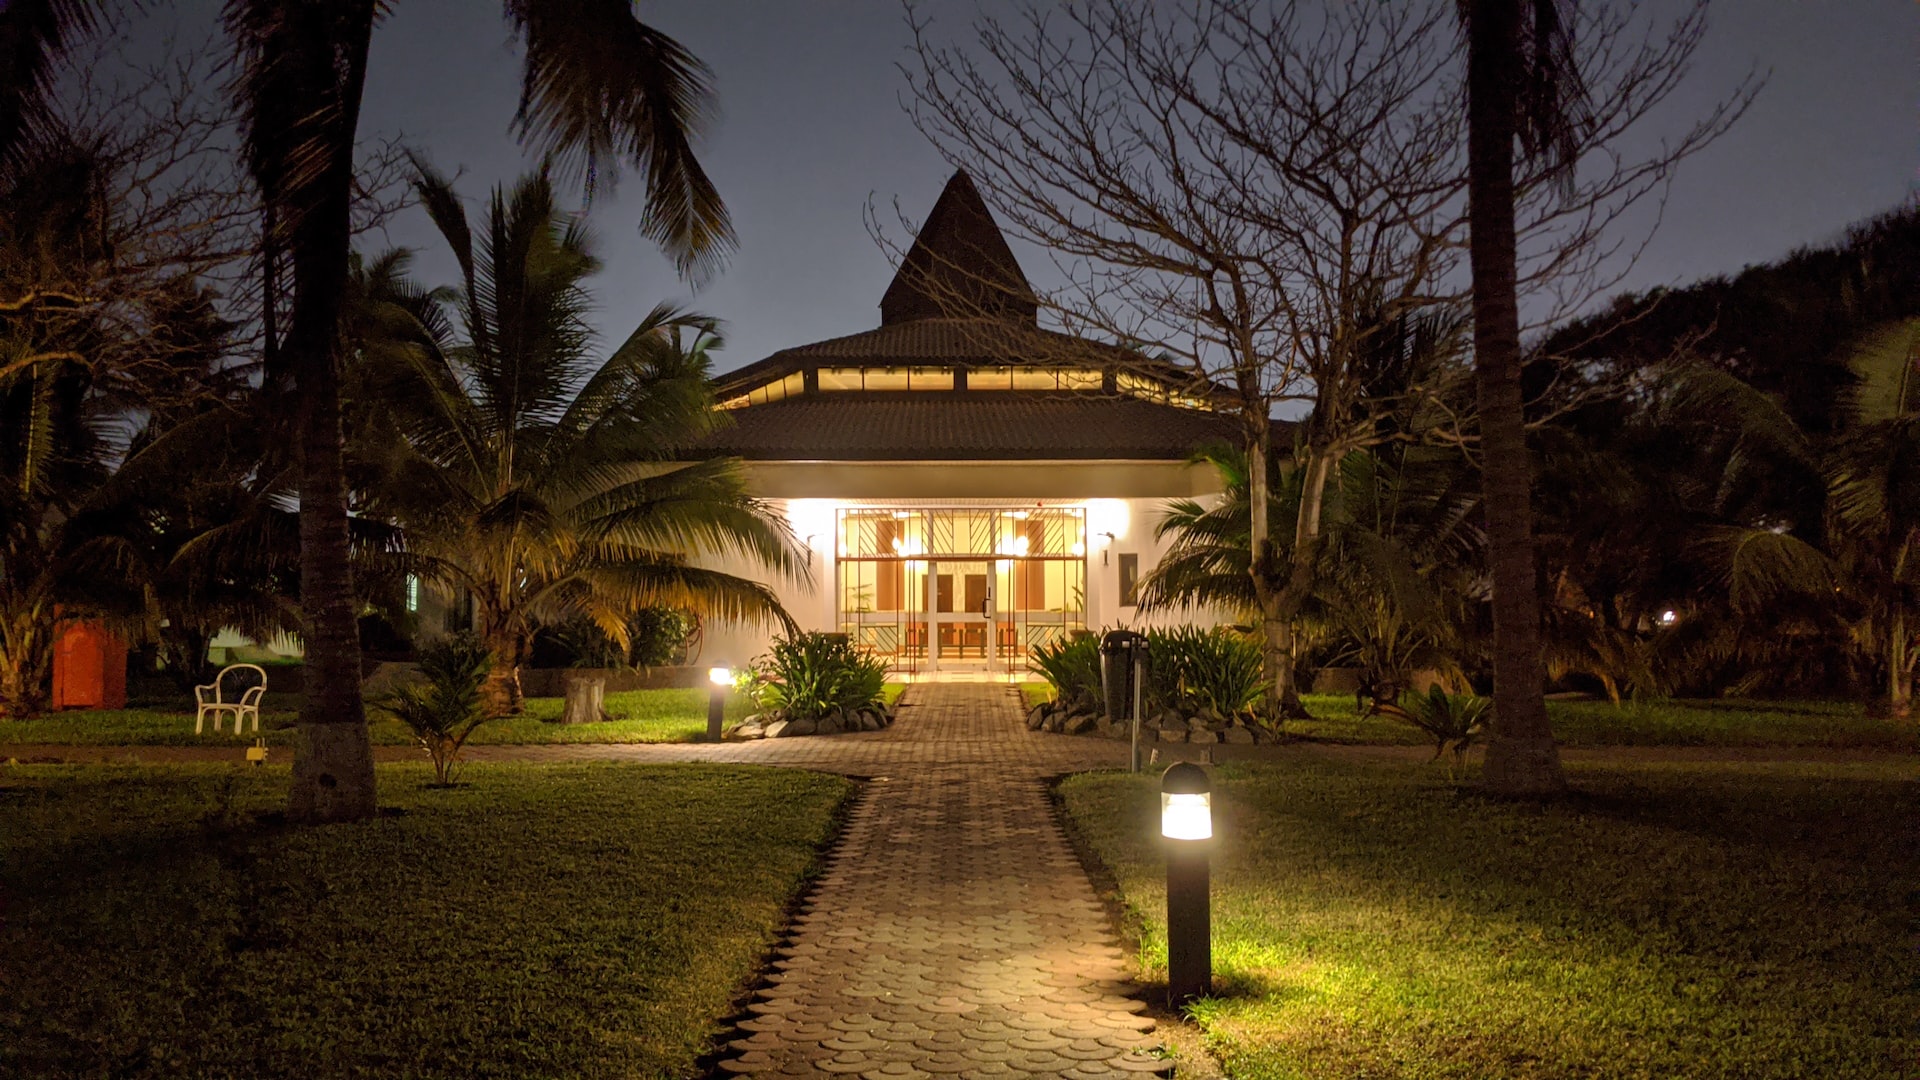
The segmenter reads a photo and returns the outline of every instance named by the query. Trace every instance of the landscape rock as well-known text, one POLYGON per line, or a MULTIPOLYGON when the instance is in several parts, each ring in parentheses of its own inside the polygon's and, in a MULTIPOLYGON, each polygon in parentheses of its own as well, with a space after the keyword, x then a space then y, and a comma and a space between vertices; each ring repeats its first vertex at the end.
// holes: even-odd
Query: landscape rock
POLYGON ((1044 725, 1049 714, 1049 705, 1045 702, 1033 707, 1028 713, 1026 719, 1026 726, 1028 730, 1040 730, 1044 725))
POLYGON ((1154 729, 1156 741, 1171 743, 1185 742, 1188 734, 1180 729, 1168 727, 1154 729))
POLYGON ((828 735, 841 733, 843 729, 843 723, 838 712, 834 712, 816 721, 815 734, 828 735))
POLYGON ((786 736, 802 736, 815 734, 818 726, 815 720, 808 718, 801 718, 789 721, 782 734, 786 736))
POLYGON ((1222 742, 1238 744, 1253 744, 1257 741, 1254 732, 1249 728, 1242 726, 1233 726, 1221 733, 1222 742))
POLYGON ((1220 742, 1220 735, 1204 727, 1189 733, 1187 741, 1196 744, 1211 744, 1220 742))
POLYGON ((1070 734, 1083 734, 1094 729, 1099 722, 1099 718, 1092 714, 1081 713, 1068 717, 1063 729, 1070 734))
POLYGON ((786 720, 777 720, 763 728, 763 736, 767 738, 777 738, 786 735, 790 722, 786 720))
POLYGON ((1212 730, 1207 720, 1200 716, 1194 716, 1188 720, 1186 725, 1189 731, 1195 733, 1212 730))

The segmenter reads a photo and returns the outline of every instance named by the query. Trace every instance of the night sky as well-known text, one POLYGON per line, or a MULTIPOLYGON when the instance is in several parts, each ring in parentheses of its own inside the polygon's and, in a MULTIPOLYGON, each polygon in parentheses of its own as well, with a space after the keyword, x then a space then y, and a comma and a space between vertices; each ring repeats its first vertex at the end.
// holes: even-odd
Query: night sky
MULTIPOLYGON (((752 362, 777 349, 871 328, 891 271, 863 222, 869 206, 897 231, 894 202, 916 222, 932 204, 948 171, 899 106, 907 32, 899 0, 648 0, 642 17, 678 39, 715 69, 721 112, 700 153, 732 209, 742 248, 722 277, 693 297, 633 227, 638 183, 596 198, 592 213, 607 271, 597 282, 603 332, 618 340, 655 301, 678 298, 726 320, 729 344, 718 360, 722 370, 752 362)), ((1894 206, 1913 192, 1920 161, 1918 130, 1920 7, 1912 0, 1722 0, 1694 75, 1672 103, 1675 117, 1696 116, 1755 68, 1771 74, 1758 102, 1732 132, 1682 168, 1660 230, 1629 281, 1638 288, 1725 273, 1834 237, 1848 223, 1894 206)), ((375 38, 362 134, 403 135, 445 170, 462 170, 461 191, 473 199, 529 166, 507 131, 517 94, 518 58, 508 46, 498 4, 484 0, 405 0, 375 38)), ((452 280, 452 268, 423 217, 395 221, 387 240, 420 249, 420 276, 431 282, 452 280)), ((962 35, 975 4, 954 1, 931 6, 946 38, 962 35)))

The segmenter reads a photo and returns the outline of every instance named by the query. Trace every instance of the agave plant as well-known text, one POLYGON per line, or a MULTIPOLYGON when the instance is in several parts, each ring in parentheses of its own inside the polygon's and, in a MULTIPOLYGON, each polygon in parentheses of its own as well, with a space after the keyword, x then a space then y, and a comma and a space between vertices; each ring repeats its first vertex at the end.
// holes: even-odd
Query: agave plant
POLYGON ((1452 758, 1448 765, 1449 777, 1453 778, 1474 738, 1482 732, 1491 716, 1493 702, 1487 698, 1471 695, 1451 695, 1436 684, 1426 694, 1404 693, 1397 703, 1380 706, 1379 711, 1408 723, 1424 732, 1434 740, 1436 749, 1432 760, 1439 760, 1451 750, 1452 758))

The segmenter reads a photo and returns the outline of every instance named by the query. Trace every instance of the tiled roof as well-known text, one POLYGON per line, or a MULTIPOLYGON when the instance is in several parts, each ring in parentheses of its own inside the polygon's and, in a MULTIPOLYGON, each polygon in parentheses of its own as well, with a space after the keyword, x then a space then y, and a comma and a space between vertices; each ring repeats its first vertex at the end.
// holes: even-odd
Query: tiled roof
POLYGON ((759 460, 887 461, 892 460, 1035 460, 1062 459, 1183 460, 1202 445, 1234 439, 1234 421, 1229 416, 1125 397, 1091 394, 1043 394, 1012 391, 938 394, 836 393, 810 395, 728 411, 733 423, 702 442, 701 452, 759 460))

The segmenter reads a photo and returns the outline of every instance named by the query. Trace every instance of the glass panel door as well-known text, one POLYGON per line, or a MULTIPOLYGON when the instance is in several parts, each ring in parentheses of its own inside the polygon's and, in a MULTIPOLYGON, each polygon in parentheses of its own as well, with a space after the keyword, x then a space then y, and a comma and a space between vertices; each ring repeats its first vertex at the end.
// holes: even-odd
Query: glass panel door
POLYGON ((991 662, 994 650, 992 635, 995 566, 989 561, 942 561, 932 562, 926 578, 927 601, 935 666, 943 668, 985 666, 991 662))

